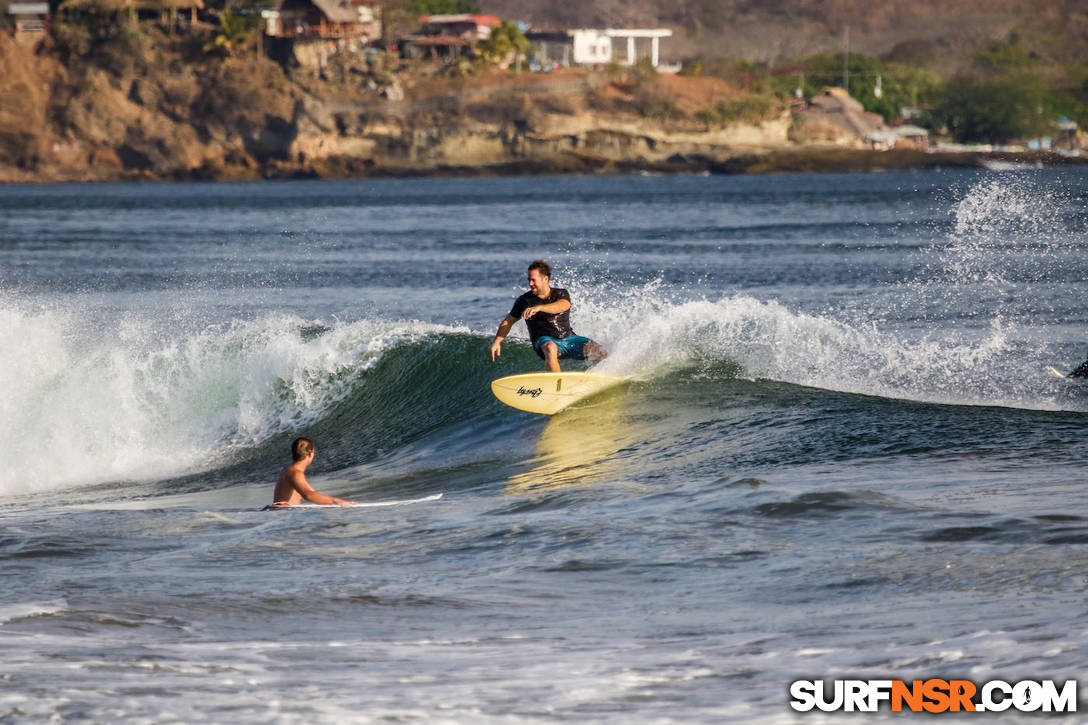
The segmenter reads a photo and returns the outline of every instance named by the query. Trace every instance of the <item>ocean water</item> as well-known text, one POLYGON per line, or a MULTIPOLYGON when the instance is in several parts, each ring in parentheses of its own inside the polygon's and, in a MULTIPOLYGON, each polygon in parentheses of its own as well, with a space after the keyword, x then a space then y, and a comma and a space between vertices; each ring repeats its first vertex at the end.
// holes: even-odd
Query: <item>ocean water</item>
POLYGON ((1076 679, 1088 676, 1088 474, 1084 473, 1088 383, 1047 376, 1045 365, 1072 370, 1088 353, 1088 171, 1028 170, 742 177, 603 177, 0 187, 0 493, 0 722, 327 722, 524 723, 819 722, 788 707, 793 679, 1076 679), (611 350, 599 371, 632 377, 629 384, 547 419, 503 407, 488 392, 492 378, 541 368, 520 324, 493 364, 486 349, 536 257, 553 263, 553 284, 571 290, 574 328, 611 350), (310 482, 327 493, 369 502, 440 499, 378 508, 261 512, 296 435, 317 441, 310 482))

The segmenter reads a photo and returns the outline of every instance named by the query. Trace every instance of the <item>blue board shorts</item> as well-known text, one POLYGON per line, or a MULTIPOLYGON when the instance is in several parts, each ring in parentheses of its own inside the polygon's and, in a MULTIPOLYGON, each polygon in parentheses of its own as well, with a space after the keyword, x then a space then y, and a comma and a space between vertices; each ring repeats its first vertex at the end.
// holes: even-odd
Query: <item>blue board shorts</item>
POLYGON ((552 342, 556 344, 558 349, 558 358, 563 359, 576 359, 585 360, 584 349, 585 345, 592 341, 584 336, 570 335, 561 339, 548 336, 540 336, 533 344, 534 349, 541 359, 545 358, 543 350, 543 345, 547 342, 552 342))

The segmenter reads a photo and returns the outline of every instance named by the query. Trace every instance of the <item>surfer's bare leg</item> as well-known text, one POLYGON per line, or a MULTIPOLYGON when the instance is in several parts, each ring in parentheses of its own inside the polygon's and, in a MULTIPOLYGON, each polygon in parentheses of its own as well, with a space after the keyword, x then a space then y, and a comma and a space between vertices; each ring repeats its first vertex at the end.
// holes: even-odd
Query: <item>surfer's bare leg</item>
POLYGON ((586 359, 592 363, 595 364, 606 358, 608 356, 608 352, 598 343, 591 341, 584 346, 583 353, 586 359))
POLYGON ((558 360, 558 346, 553 342, 545 342, 541 348, 544 355, 545 363, 547 372, 560 372, 560 368, 558 360))

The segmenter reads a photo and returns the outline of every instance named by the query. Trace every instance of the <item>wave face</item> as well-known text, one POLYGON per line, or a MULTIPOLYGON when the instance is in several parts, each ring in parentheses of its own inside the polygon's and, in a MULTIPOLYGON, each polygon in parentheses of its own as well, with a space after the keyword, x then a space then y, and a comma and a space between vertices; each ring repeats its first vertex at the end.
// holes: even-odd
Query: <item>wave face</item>
MULTIPOLYGON (((8 306, 0 318, 25 344, 6 349, 0 361, 4 414, 0 442, 16 463, 4 469, 0 483, 6 492, 54 490, 117 481, 141 481, 200 474, 206 485, 229 485, 265 479, 286 457, 287 443, 298 434, 319 440, 318 472, 347 469, 396 452, 438 430, 455 430, 486 445, 491 435, 485 422, 511 414, 491 397, 488 386, 492 378, 539 367, 540 362, 523 341, 509 340, 498 366, 486 361, 487 335, 460 328, 410 321, 317 322, 285 314, 213 325, 196 333, 170 333, 151 321, 127 319, 112 334, 87 334, 86 317, 57 310, 20 310, 8 306)), ((1086 401, 1079 387, 1037 375, 1000 330, 990 330, 976 339, 913 339, 789 310, 779 303, 738 295, 722 299, 647 305, 632 328, 628 318, 591 311, 585 331, 608 345, 612 355, 597 369, 673 390, 674 403, 642 399, 639 386, 627 394, 647 411, 701 406, 701 397, 733 380, 755 380, 773 398, 796 396, 781 384, 899 400, 1044 409, 1084 410, 1086 401)), ((654 299, 652 285, 639 291, 643 300, 654 299)))
MULTIPOLYGON (((246 321, 237 320, 211 325, 196 332, 176 332, 160 321, 126 315, 113 322, 95 320, 78 310, 58 308, 22 308, 9 304, 0 309, 0 321, 18 343, 0 351, 0 444, 14 462, 0 471, 0 490, 10 494, 25 489, 40 491, 114 481, 153 479, 223 467, 244 457, 265 442, 293 435, 343 410, 345 401, 364 394, 372 372, 390 352, 442 334, 453 335, 457 329, 419 322, 361 321, 325 325, 290 315, 273 314, 246 321)), ((392 406, 393 385, 371 396, 374 407, 392 406)))
MULTIPOLYGON (((99 262, 94 241, 65 252, 88 260, 89 271, 62 266, 69 290, 50 290, 45 276, 0 300, 0 319, 14 341, 0 352, 0 444, 13 460, 0 474, 0 490, 10 493, 191 476, 188 487, 264 481, 282 460, 289 440, 303 433, 322 440, 317 471, 342 470, 392 454, 439 429, 484 449, 494 434, 476 420, 503 413, 486 390, 491 378, 540 366, 518 326, 498 366, 486 362, 486 344, 516 289, 495 290, 493 266, 454 261, 439 239, 423 238, 418 253, 402 251, 408 237, 392 225, 387 201, 369 198, 386 230, 357 247, 335 238, 353 225, 338 216, 322 245, 301 247, 293 235, 281 235, 278 248, 256 238, 239 244, 256 259, 251 269, 236 255, 192 254, 173 240, 162 245, 163 267, 184 269, 180 277, 152 271, 145 259, 126 268, 120 251, 99 262), (434 309, 430 282, 462 292, 454 309, 434 309), (272 283, 277 276, 293 290, 338 304, 297 305, 272 283), (363 296, 374 318, 342 313, 363 296), (453 269, 467 281, 450 287, 453 269), (314 268, 289 265, 293 254, 314 268)), ((1076 286, 1088 274, 1075 196, 1061 187, 1007 176, 965 185, 943 219, 931 211, 890 214, 880 193, 863 196, 857 205, 879 229, 867 240, 838 212, 787 213, 790 231, 772 210, 789 209, 812 194, 786 190, 763 198, 740 195, 739 213, 718 211, 730 199, 701 191, 664 200, 680 207, 666 227, 645 216, 623 226, 632 205, 612 218, 624 240, 616 247, 605 234, 552 250, 558 279, 575 294, 574 328, 602 342, 612 353, 600 370, 644 380, 668 379, 699 390, 706 382, 740 378, 914 402, 1077 411, 1088 410, 1083 389, 1042 375, 1044 365, 1075 362, 1078 333, 1065 322, 1079 314, 1076 286), (734 279, 749 291, 731 291, 721 281, 734 279)), ((508 255, 507 242, 473 223, 463 239, 446 245, 458 253, 508 255)), ((426 199, 424 227, 436 229, 447 199, 426 199)), ((543 222, 569 195, 543 201, 528 217, 543 222)), ((625 199, 619 195, 588 200, 605 206, 625 199)), ((42 262, 28 238, 29 262, 42 262)), ((887 190, 884 196, 902 202, 902 190, 887 190)), ((491 210, 506 224, 509 209, 491 210)), ((343 193, 344 209, 359 200, 343 193)), ((530 196, 512 206, 535 206, 530 196)), ((113 232, 125 244, 123 225, 113 232)))

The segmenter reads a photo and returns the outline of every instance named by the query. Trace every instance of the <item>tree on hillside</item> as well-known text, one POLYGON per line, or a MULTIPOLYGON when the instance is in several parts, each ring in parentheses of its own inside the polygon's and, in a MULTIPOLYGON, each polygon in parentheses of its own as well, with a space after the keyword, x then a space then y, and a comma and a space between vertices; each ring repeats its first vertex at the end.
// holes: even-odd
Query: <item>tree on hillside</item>
POLYGON ((903 106, 932 105, 939 100, 943 82, 940 76, 928 70, 900 63, 884 63, 877 59, 858 54, 844 55, 817 54, 805 60, 805 95, 815 95, 823 86, 849 84, 850 95, 860 102, 867 111, 881 114, 887 122, 900 118, 903 106))
POLYGON ((1026 69, 1040 64, 1043 60, 1038 53, 1029 49, 1022 44, 1018 35, 1014 32, 1009 34, 1004 40, 991 42, 982 49, 974 53, 973 64, 977 69, 983 72, 1006 72, 1026 69))
POLYGON ((1047 101, 1048 108, 1054 117, 1064 116, 1077 122, 1082 129, 1088 129, 1088 66, 1080 66, 1072 65, 1064 68, 1062 73, 1051 79, 1050 92, 1047 101))
POLYGON ((479 7, 464 0, 409 0, 408 8, 418 15, 445 14, 462 14, 466 13, 473 14, 480 13, 479 7))
POLYGON ((515 62, 528 51, 530 43, 515 23, 504 21, 498 25, 492 26, 490 36, 478 44, 476 50, 480 57, 486 62, 507 66, 515 62))
POLYGON ((956 77, 948 83, 942 98, 934 113, 935 117, 948 128, 953 137, 962 142, 980 142, 1002 144, 1038 136, 1048 132, 1051 120, 1045 112, 1045 97, 1038 77, 1028 72, 989 79, 983 79, 967 76, 956 77))
POLYGON ((866 97, 873 97, 877 77, 881 75, 882 67, 879 60, 856 53, 846 54, 841 53, 833 54, 823 53, 808 57, 804 62, 805 69, 806 95, 814 95, 827 86, 835 86, 844 87, 850 95, 864 104, 866 97))
POLYGON ((229 8, 219 15, 220 25, 218 33, 203 47, 207 51, 220 50, 225 51, 228 55, 242 48, 249 39, 254 28, 254 22, 245 16, 233 14, 229 8))
POLYGON ((870 110, 884 114, 885 121, 894 121, 901 117, 903 108, 907 106, 920 107, 932 106, 941 99, 944 88, 944 79, 936 73, 920 68, 897 63, 884 63, 881 70, 882 92, 879 105, 875 104, 870 110))

